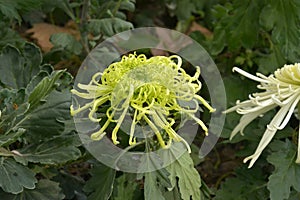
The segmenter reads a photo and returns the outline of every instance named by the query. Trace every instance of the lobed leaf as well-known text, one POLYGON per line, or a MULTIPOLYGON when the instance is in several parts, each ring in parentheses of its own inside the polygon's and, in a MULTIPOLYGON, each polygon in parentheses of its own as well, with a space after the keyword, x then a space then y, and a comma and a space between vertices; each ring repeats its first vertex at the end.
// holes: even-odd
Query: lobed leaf
POLYGON ((37 181, 35 177, 35 173, 30 170, 26 167, 19 164, 10 158, 8 158, 0 157, 0 186, 3 190, 4 191, 10 193, 17 194, 23 191, 24 188, 33 189, 35 188, 35 184, 37 181))

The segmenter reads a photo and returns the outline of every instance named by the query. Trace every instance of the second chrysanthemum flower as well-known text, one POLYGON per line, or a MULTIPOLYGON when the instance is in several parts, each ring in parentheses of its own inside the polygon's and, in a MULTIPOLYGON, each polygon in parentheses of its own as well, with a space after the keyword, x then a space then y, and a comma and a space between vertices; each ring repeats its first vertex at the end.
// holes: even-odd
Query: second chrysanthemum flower
MULTIPOLYGON (((254 154, 244 159, 244 162, 250 161, 249 167, 252 167, 255 162, 259 157, 262 152, 271 141, 277 131, 283 129, 288 123, 296 108, 299 103, 300 97, 300 64, 298 63, 292 65, 287 65, 275 71, 272 75, 268 76, 258 73, 254 76, 236 67, 233 70, 251 79, 260 83, 257 87, 264 92, 255 93, 249 96, 250 99, 242 102, 238 101, 235 106, 224 112, 227 113, 234 111, 243 115, 240 120, 239 124, 232 130, 231 138, 235 136, 239 132, 243 133, 244 128, 256 118, 273 109, 276 107, 280 107, 280 109, 268 125, 258 146, 254 154)), ((298 150, 298 155, 295 162, 300 163, 300 131, 299 129, 298 150)))

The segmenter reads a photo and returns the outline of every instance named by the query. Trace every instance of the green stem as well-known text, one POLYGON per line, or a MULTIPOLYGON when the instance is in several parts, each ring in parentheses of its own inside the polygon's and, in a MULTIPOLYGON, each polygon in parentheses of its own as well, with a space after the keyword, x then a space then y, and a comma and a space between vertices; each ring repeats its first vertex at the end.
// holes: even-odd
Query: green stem
POLYGON ((90 0, 84 0, 82 9, 82 13, 80 23, 81 41, 82 44, 84 49, 87 54, 90 52, 88 41, 88 29, 87 31, 88 22, 89 12, 90 0))

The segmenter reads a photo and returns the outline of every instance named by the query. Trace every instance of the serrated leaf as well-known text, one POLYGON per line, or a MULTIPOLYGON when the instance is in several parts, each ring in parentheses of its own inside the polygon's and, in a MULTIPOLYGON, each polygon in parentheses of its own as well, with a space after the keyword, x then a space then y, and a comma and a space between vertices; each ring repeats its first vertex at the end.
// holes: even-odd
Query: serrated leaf
MULTIPOLYGON (((72 135, 68 136, 62 136, 56 137, 39 144, 33 144, 23 149, 19 149, 18 151, 22 154, 21 159, 25 159, 28 162, 38 163, 45 164, 61 164, 66 163, 66 162, 71 160, 75 160, 81 156, 81 152, 77 147, 76 149, 75 143, 77 138, 72 135)), ((19 155, 15 157, 18 159, 19 155)))
POLYGON ((88 193, 89 194, 88 199, 89 200, 96 200, 94 199, 101 200, 108 200, 112 193, 113 189, 114 180, 115 180, 116 171, 113 169, 101 164, 99 164, 92 169, 91 172, 92 177, 87 181, 85 186, 84 187, 84 191, 88 193))
POLYGON ((0 57, 1 61, 0 66, 0 82, 7 87, 16 89, 25 88, 35 74, 36 75, 40 70, 39 65, 41 63, 33 63, 29 60, 31 56, 37 62, 39 57, 41 57, 39 49, 34 45, 26 42, 24 49, 29 52, 25 53, 27 54, 22 55, 19 50, 14 47, 10 46, 6 46, 2 51, 0 57))
POLYGON ((215 200, 224 200, 222 199, 231 200, 261 200, 268 199, 268 192, 266 188, 266 184, 265 177, 262 172, 260 168, 255 168, 247 169, 244 165, 243 167, 236 170, 236 177, 226 179, 224 183, 222 183, 221 187, 216 193, 216 195, 215 200))
POLYGON ((215 25, 214 36, 211 48, 211 52, 215 55, 219 54, 223 50, 225 46, 228 46, 230 51, 234 51, 238 50, 242 47, 247 48, 253 48, 258 41, 258 36, 260 28, 259 23, 259 16, 264 5, 264 1, 258 0, 248 0, 244 1, 234 1, 232 5, 228 6, 229 5, 223 6, 218 5, 214 11, 217 15, 221 15, 217 24, 215 25))
POLYGON ((300 193, 300 165, 295 163, 296 153, 295 146, 291 142, 287 140, 284 144, 283 142, 280 150, 271 154, 267 159, 271 164, 275 166, 275 169, 271 176, 269 177, 268 188, 270 192, 270 196, 272 200, 280 200, 289 198, 291 191, 292 187, 300 193), (277 187, 280 186, 280 189, 277 187))
POLYGON ((67 120, 71 118, 69 109, 71 100, 71 94, 69 90, 64 90, 61 92, 54 90, 48 96, 45 103, 37 108, 26 115, 26 119, 18 126, 27 130, 26 138, 31 141, 36 141, 45 140, 61 133, 64 131, 64 125, 63 121, 67 120))
POLYGON ((271 0, 273 1, 268 1, 269 5, 262 11, 267 12, 263 15, 260 16, 260 21, 268 22, 263 24, 266 26, 272 26, 272 39, 274 43, 279 45, 282 52, 284 56, 284 58, 292 62, 296 62, 300 60, 299 59, 300 52, 298 48, 298 44, 300 43, 300 25, 299 27, 300 19, 299 21, 300 13, 300 2, 293 0, 271 0))
POLYGON ((88 24, 89 30, 90 30, 96 35, 102 34, 106 36, 112 36, 116 34, 117 33, 128 30, 133 28, 133 26, 131 23, 121 19, 117 18, 105 18, 103 19, 93 19, 89 21, 89 26, 88 24))
POLYGON ((35 188, 35 184, 37 181, 33 172, 26 167, 22 166, 22 165, 17 163, 13 160, 9 158, 7 159, 0 157, 0 187, 6 192, 17 194, 23 191, 24 188, 32 189, 35 188))
POLYGON ((194 200, 198 200, 202 199, 200 189, 201 185, 201 181, 200 176, 196 169, 194 167, 193 161, 188 152, 186 152, 185 148, 182 143, 174 143, 167 154, 163 155, 166 157, 162 160, 167 160, 166 156, 167 157, 172 158, 177 158, 173 163, 166 167, 167 171, 170 173, 169 178, 171 182, 172 188, 170 188, 170 189, 174 188, 177 183, 177 177, 178 179, 178 187, 181 194, 181 198, 184 200, 190 200, 191 198, 194 200), (178 158, 178 155, 182 155, 178 158))
POLYGON ((77 41, 75 37, 67 33, 58 33, 51 35, 50 40, 53 45, 54 45, 54 48, 63 48, 63 50, 65 50, 75 54, 78 55, 82 52, 82 46, 80 42, 78 41, 77 41))
POLYGON ((54 182, 46 179, 42 179, 36 184, 36 188, 31 190, 29 189, 25 189, 22 193, 15 195, 13 195, 5 193, 0 192, 1 200, 61 200, 65 197, 61 190, 60 186, 59 188, 59 183, 54 182))

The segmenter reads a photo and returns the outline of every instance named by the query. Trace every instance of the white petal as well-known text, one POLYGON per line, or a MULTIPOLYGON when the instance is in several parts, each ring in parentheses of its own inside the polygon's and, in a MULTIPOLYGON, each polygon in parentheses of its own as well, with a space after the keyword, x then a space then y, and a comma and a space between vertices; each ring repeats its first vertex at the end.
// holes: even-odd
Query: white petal
POLYGON ((274 136, 277 130, 275 127, 279 126, 282 122, 284 118, 289 110, 290 106, 291 106, 292 102, 282 107, 281 108, 274 117, 270 123, 267 127, 266 131, 265 131, 261 140, 254 154, 244 159, 244 162, 246 162, 249 160, 251 160, 249 166, 250 169, 259 157, 262 152, 265 148, 270 142, 274 136))
POLYGON ((258 77, 251 74, 236 67, 235 66, 232 70, 233 72, 235 71, 246 77, 255 81, 256 81, 264 83, 269 83, 269 81, 258 77))

